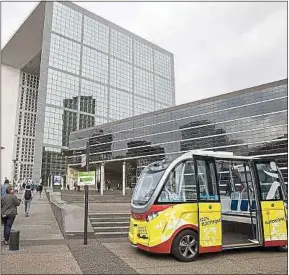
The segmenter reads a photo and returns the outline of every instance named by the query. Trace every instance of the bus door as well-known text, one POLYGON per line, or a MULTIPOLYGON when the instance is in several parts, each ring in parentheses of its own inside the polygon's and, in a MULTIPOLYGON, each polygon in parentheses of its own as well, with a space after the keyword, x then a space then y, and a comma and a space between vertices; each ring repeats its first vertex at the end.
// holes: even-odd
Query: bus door
POLYGON ((193 155, 197 184, 198 211, 199 233, 199 252, 204 253, 222 251, 222 240, 221 205, 218 185, 217 182, 217 174, 215 162, 213 158, 202 156, 197 156, 193 155))
POLYGON ((275 161, 258 160, 254 160, 255 167, 258 181, 261 204, 264 244, 264 246, 283 246, 287 245, 287 216, 285 210, 285 204, 286 194, 284 188, 284 184, 282 176, 279 171, 275 162, 275 161))

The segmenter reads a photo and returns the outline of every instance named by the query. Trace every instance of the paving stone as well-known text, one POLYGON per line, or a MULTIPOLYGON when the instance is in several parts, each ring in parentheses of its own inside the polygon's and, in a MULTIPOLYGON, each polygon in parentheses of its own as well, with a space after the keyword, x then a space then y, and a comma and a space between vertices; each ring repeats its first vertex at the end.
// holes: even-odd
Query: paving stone
POLYGON ((185 263, 178 261, 170 255, 154 254, 145 252, 133 247, 128 243, 122 242, 124 243, 103 243, 103 245, 129 265, 139 273, 144 274, 287 274, 287 253, 276 253, 271 249, 267 250, 258 248, 259 249, 246 249, 217 253, 213 253, 200 255, 196 261, 188 263, 185 263))
POLYGON ((113 253, 100 243, 96 241, 88 242, 88 245, 84 245, 77 240, 69 240, 69 246, 83 273, 86 274, 137 274, 135 270, 126 263, 120 259, 113 253))
MULTIPOLYGON (((57 253, 57 250, 53 252, 46 253, 44 252, 40 253, 37 247, 32 247, 38 252, 20 253, 14 253, 1 255, 1 268, 2 274, 82 274, 81 270, 71 253, 65 252, 57 253)), ((41 251, 42 245, 40 249, 41 251)))

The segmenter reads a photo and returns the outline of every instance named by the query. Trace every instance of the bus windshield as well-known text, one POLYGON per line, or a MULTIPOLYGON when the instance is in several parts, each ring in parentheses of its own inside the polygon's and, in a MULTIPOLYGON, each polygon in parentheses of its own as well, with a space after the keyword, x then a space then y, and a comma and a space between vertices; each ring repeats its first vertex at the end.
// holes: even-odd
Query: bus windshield
POLYGON ((133 197, 133 201, 132 201, 134 205, 143 205, 147 204, 158 184, 167 167, 168 167, 168 163, 162 162, 157 162, 151 164, 144 169, 139 178, 135 189, 133 197))

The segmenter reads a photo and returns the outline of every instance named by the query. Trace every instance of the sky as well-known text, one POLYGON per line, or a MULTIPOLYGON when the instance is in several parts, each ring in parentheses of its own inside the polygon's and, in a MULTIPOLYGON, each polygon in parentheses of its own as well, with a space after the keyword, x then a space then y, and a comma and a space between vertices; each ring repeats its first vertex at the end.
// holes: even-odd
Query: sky
MULTIPOLYGON (((80 6, 123 27, 136 34, 166 49, 174 54, 175 62, 176 104, 181 104, 278 80, 287 78, 287 2, 281 2, 156 2, 122 2, 116 3, 104 2, 100 3, 94 2, 74 2, 80 6)), ((37 2, 1 2, 1 44, 2 48, 36 6, 37 2)))

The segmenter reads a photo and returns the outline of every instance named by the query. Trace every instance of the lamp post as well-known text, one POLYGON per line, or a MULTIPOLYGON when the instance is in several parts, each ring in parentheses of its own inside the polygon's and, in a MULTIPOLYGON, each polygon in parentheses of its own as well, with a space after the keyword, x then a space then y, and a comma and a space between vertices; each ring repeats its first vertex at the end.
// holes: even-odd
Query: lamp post
POLYGON ((16 159, 14 159, 12 160, 13 164, 12 179, 12 183, 14 187, 15 181, 15 169, 16 159))
MULTIPOLYGON (((87 233, 88 219, 88 187, 87 183, 84 187, 85 191, 85 204, 84 227, 84 245, 87 245, 87 237, 88 231, 87 233)), ((89 170, 89 138, 86 144, 86 172, 90 171, 89 170)))

